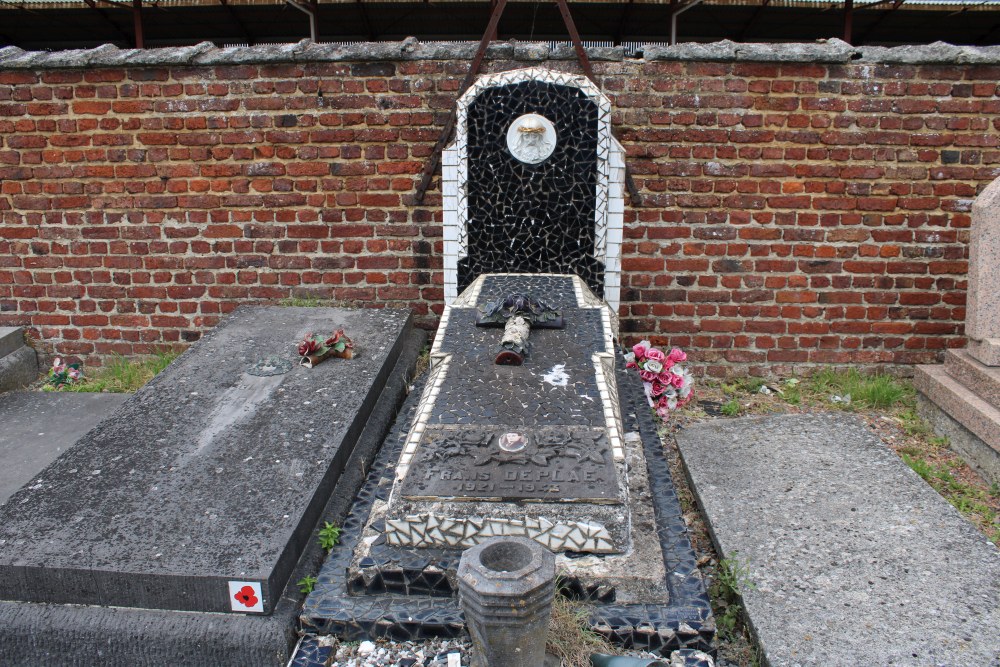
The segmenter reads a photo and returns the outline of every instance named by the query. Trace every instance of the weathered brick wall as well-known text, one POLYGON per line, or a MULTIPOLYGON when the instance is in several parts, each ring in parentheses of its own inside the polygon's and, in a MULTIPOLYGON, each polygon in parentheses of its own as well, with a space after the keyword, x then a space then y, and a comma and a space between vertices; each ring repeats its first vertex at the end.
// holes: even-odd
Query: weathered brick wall
MULTIPOLYGON (((90 362, 107 353, 145 353, 164 345, 194 341, 236 305, 299 296, 413 310, 421 323, 432 327, 442 307, 441 201, 436 184, 421 207, 414 204, 415 185, 468 66, 469 54, 414 53, 410 42, 385 55, 362 51, 216 50, 204 46, 143 54, 154 64, 123 66, 136 52, 101 49, 73 58, 0 49, 0 325, 26 325, 45 351, 79 356, 90 362)), ((771 369, 797 362, 910 364, 934 361, 945 347, 962 346, 970 206, 978 190, 1000 174, 1000 56, 977 50, 982 64, 920 64, 922 60, 948 60, 932 49, 855 50, 841 43, 800 52, 791 47, 749 47, 751 52, 708 53, 682 47, 647 52, 645 60, 625 60, 611 51, 594 52, 596 77, 616 108, 614 122, 643 198, 642 207, 627 204, 621 317, 628 337, 688 348, 708 373, 771 369)), ((500 46, 486 66, 491 71, 537 63, 538 51, 500 46)), ((547 66, 573 70, 577 63, 560 59, 547 66)))

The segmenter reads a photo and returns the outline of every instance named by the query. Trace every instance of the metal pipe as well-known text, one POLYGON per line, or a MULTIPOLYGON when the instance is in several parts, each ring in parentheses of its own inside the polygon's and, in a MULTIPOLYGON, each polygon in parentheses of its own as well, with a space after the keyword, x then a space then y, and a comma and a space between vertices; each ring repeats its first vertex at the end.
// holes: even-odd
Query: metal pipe
POLYGON ((313 8, 299 3, 294 0, 285 0, 288 4, 308 15, 310 27, 310 38, 314 43, 317 42, 317 37, 316 16, 313 8))
POLYGON ((670 45, 675 45, 677 42, 677 18, 679 15, 700 4, 704 0, 692 0, 692 1, 678 8, 671 13, 670 41, 670 45))

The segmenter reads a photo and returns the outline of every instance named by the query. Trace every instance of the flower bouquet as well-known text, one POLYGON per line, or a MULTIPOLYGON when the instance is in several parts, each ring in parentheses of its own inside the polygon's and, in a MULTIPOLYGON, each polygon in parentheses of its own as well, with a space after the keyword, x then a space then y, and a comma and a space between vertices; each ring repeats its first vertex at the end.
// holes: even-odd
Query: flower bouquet
POLYGON ((83 372, 80 368, 80 364, 76 363, 68 364, 64 363, 62 358, 58 357, 54 359, 52 367, 49 370, 47 378, 47 384, 44 389, 47 391, 55 391, 83 380, 83 372))
POLYGON ((334 357, 346 359, 352 359, 354 352, 354 344, 345 334, 342 328, 330 335, 308 334, 298 346, 297 350, 301 358, 300 364, 310 369, 327 358, 334 357))
POLYGON ((670 411, 688 403, 693 398, 693 379, 689 371, 679 364, 687 359, 686 354, 676 347, 667 353, 651 345, 649 341, 644 340, 632 347, 632 352, 625 355, 626 368, 637 370, 644 385, 645 394, 650 405, 662 419, 668 419, 670 411))

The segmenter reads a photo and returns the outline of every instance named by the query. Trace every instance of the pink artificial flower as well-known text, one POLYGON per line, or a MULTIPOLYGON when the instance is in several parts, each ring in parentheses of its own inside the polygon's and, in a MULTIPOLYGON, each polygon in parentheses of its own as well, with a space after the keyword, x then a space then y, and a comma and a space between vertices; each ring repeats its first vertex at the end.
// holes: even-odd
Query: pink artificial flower
POLYGON ((646 356, 648 359, 662 363, 666 357, 660 349, 653 347, 646 352, 646 356))
POLYGON ((649 342, 644 340, 637 344, 633 346, 632 350, 635 355, 636 361, 640 361, 646 358, 647 351, 649 350, 649 342))
POLYGON ((669 369, 665 367, 663 371, 659 373, 658 378, 659 382, 665 385, 669 385, 674 375, 669 369))
POLYGON ((666 407, 656 407, 656 413, 661 419, 666 420, 669 418, 669 409, 666 407))
POLYGON ((679 375, 673 375, 670 380, 670 385, 678 389, 682 387, 684 382, 683 377, 679 375))
POLYGON ((629 369, 637 369, 638 367, 635 361, 627 361, 626 364, 626 368, 629 369))
POLYGON ((657 378, 657 374, 651 371, 643 370, 639 370, 639 374, 644 382, 651 382, 657 378))
POLYGON ((661 382, 660 379, 656 379, 651 382, 651 392, 654 397, 658 397, 663 394, 666 389, 668 385, 661 382))
POLYGON ((678 348, 673 348, 667 356, 667 359, 672 363, 670 364, 686 361, 687 356, 685 352, 678 348))
POLYGON ((658 401, 657 406, 663 408, 669 408, 669 398, 666 396, 661 396, 658 401))

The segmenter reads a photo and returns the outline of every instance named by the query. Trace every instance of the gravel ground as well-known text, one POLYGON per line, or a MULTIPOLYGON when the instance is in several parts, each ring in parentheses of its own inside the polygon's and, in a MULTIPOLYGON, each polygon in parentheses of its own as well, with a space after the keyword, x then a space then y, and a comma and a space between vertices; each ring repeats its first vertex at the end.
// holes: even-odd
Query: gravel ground
POLYGON ((424 642, 398 642, 382 639, 377 641, 341 642, 331 637, 320 637, 320 646, 330 646, 335 648, 334 660, 328 663, 329 667, 468 667, 471 647, 470 642, 443 639, 424 642))

